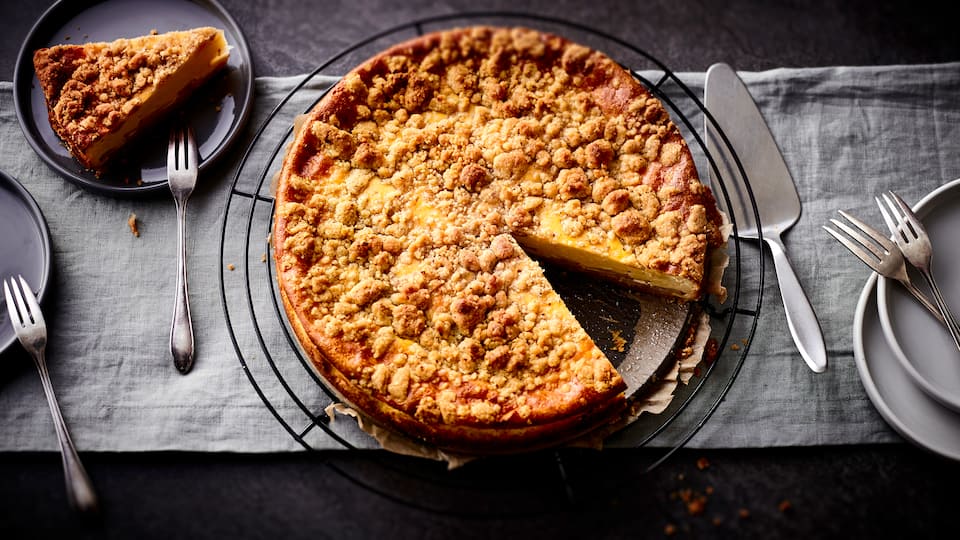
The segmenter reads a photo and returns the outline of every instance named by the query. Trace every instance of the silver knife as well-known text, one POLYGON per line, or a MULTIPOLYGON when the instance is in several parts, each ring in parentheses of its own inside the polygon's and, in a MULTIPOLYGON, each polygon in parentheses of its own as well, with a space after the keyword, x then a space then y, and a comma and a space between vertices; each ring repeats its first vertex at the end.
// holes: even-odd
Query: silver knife
POLYGON ((827 366, 826 346, 817 317, 787 257, 781 235, 800 218, 801 206, 795 184, 778 147, 763 117, 743 82, 729 65, 719 63, 711 66, 706 73, 704 100, 706 108, 716 122, 716 127, 705 114, 705 128, 708 149, 722 177, 728 179, 728 189, 734 201, 731 211, 736 222, 738 235, 743 238, 759 238, 757 222, 749 197, 735 160, 717 128, 722 130, 743 167, 758 208, 762 237, 771 250, 783 301, 788 327, 802 357, 814 372, 823 373, 827 366))

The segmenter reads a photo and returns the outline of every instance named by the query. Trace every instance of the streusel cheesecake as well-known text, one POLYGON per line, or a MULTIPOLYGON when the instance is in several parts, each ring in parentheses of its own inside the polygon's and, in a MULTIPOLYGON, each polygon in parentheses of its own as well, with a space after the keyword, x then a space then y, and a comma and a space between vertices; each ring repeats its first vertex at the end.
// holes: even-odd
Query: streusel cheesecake
POLYGON ((33 61, 38 80, 45 97, 51 126, 72 154, 84 167, 100 173, 106 168, 111 158, 133 138, 189 97, 191 92, 226 64, 230 52, 222 30, 209 27, 104 42, 54 46, 35 51, 33 61))
POLYGON ((474 27, 428 34, 390 48, 354 69, 304 118, 284 159, 277 186, 273 243, 280 291, 290 324, 313 363, 344 400, 379 423, 443 448, 473 453, 506 452, 560 443, 610 420, 625 407, 624 382, 551 287, 530 253, 683 301, 703 296, 708 251, 721 245, 720 217, 710 191, 700 183, 689 149, 664 108, 635 78, 605 55, 557 36, 521 28, 474 27))

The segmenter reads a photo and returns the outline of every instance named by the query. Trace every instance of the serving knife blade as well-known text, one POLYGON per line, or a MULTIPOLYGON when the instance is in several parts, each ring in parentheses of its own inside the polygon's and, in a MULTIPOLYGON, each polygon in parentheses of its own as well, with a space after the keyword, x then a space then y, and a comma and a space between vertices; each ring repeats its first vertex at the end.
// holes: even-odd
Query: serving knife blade
MULTIPOLYGON (((764 118, 742 80, 728 64, 718 63, 707 69, 703 100, 710 116, 704 115, 707 150, 713 158, 721 177, 731 179, 742 179, 731 148, 740 161, 747 178, 731 182, 731 195, 735 200, 731 210, 737 225, 737 234, 743 238, 762 238, 769 247, 773 258, 789 329, 803 359, 814 372, 823 373, 827 366, 826 348, 818 319, 787 257, 781 234, 794 225, 801 215, 801 205, 794 181, 764 118), (750 200, 751 191, 760 215, 758 224, 750 200), (727 136, 724 142, 721 132, 727 136)), ((711 167, 711 177, 716 173, 711 167)))

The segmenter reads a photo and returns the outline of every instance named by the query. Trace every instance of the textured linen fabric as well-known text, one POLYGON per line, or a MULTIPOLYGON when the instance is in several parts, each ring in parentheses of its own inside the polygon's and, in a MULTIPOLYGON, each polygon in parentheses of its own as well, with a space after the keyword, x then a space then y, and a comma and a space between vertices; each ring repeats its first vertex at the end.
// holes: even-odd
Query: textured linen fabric
MULTIPOLYGON (((266 117, 302 78, 257 78, 254 114, 243 136, 222 163, 203 174, 187 208, 188 269, 197 354, 194 370, 184 377, 173 368, 167 344, 175 281, 175 209, 169 197, 125 201, 88 193, 54 174, 31 149, 17 124, 10 82, 0 82, 0 167, 28 188, 45 214, 53 241, 53 286, 44 307, 50 333, 48 363, 66 420, 80 451, 212 451, 265 452, 303 449, 292 433, 318 448, 343 448, 338 441, 310 425, 296 401, 273 400, 273 411, 264 405, 257 390, 269 396, 284 392, 273 369, 285 372, 284 380, 307 406, 324 395, 300 365, 285 373, 293 359, 275 358, 273 366, 257 350, 283 348, 286 338, 274 312, 259 310, 255 327, 244 311, 249 276, 251 298, 270 294, 265 268, 269 183, 255 183, 261 172, 277 165, 263 141, 281 141, 294 113, 270 124, 245 166, 233 193, 236 168, 266 117), (138 215, 141 236, 134 238, 126 224, 131 211, 138 215), (273 412, 291 425, 289 433, 273 412), (221 273, 226 300, 221 300, 221 273)), ((872 195, 894 188, 910 202, 960 175, 960 64, 786 69, 741 74, 768 122, 796 182, 803 208, 801 220, 784 236, 788 254, 821 322, 829 354, 828 372, 814 375, 801 359, 788 332, 772 263, 767 259, 760 321, 741 370, 724 401, 689 444, 700 447, 748 447, 892 442, 900 440, 876 412, 863 389, 853 358, 852 327, 857 298, 869 271, 819 228, 843 208, 875 224, 882 223, 872 195)), ((0 366, 0 451, 56 450, 56 440, 35 369, 13 346, 0 366)), ((305 111, 332 79, 321 78, 304 87, 282 110, 305 111)), ((684 414, 653 445, 674 443, 701 418, 684 414)), ((696 96, 703 96, 703 73, 679 74, 696 96)), ((344 439, 365 446, 364 438, 344 429, 344 439)))

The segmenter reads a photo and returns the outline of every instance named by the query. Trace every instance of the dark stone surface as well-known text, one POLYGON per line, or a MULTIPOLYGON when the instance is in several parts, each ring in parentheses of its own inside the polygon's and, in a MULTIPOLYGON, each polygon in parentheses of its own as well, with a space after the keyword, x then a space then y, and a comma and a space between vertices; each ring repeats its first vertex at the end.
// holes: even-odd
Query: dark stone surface
MULTIPOLYGON (((813 537, 820 538, 905 537, 956 538, 960 528, 953 514, 960 477, 960 466, 906 444, 869 446, 728 450, 682 450, 648 474, 643 469, 656 455, 650 451, 566 452, 498 460, 448 472, 433 464, 374 454, 329 453, 257 456, 222 454, 84 454, 84 458, 102 500, 103 514, 92 522, 80 522, 67 508, 57 454, 0 454, 0 537, 153 538, 607 538, 674 537, 813 537), (702 513, 694 514, 684 499, 705 501, 702 513)), ((357 40, 394 25, 430 15, 496 9, 537 13, 593 27, 640 46, 677 71, 701 70, 720 60, 744 71, 786 66, 861 65, 960 61, 960 43, 955 34, 956 21, 935 2, 810 1, 792 2, 677 0, 586 2, 535 0, 527 3, 411 0, 400 3, 377 1, 221 0, 247 34, 258 75, 290 75, 305 72, 357 40)), ((47 7, 46 3, 2 1, 0 23, 0 79, 11 81, 16 54, 31 25, 47 7)))
MULTIPOLYGON (((789 1, 737 0, 718 2, 703 0, 588 1, 578 0, 545 0, 480 2, 473 0, 407 0, 399 3, 386 0, 334 0, 324 1, 278 0, 220 0, 244 30, 253 51, 256 72, 261 75, 291 75, 309 71, 332 54, 376 32, 416 19, 443 14, 483 11, 518 11, 563 19, 609 33, 645 49, 677 71, 704 70, 713 62, 724 61, 743 71, 789 66, 859 65, 940 62, 960 59, 960 42, 955 35, 955 22, 947 3, 928 0, 888 1, 852 0, 838 3, 829 0, 789 1)), ((16 52, 35 20, 47 9, 48 3, 0 0, 3 15, 0 28, 0 80, 12 80, 16 52)))
POLYGON ((873 447, 835 447, 752 450, 683 450, 647 475, 637 463, 650 455, 647 451, 561 453, 565 480, 552 454, 473 465, 449 473, 438 465, 393 458, 386 460, 368 455, 327 454, 260 456, 208 454, 97 454, 84 456, 102 501, 102 516, 88 523, 78 519, 67 509, 58 457, 52 454, 7 454, 0 459, 0 525, 6 538, 60 537, 81 538, 458 538, 665 538, 672 526, 675 537, 780 538, 956 538, 960 530, 953 512, 960 467, 904 444, 873 447), (703 500, 702 512, 696 513, 686 501, 703 500))

